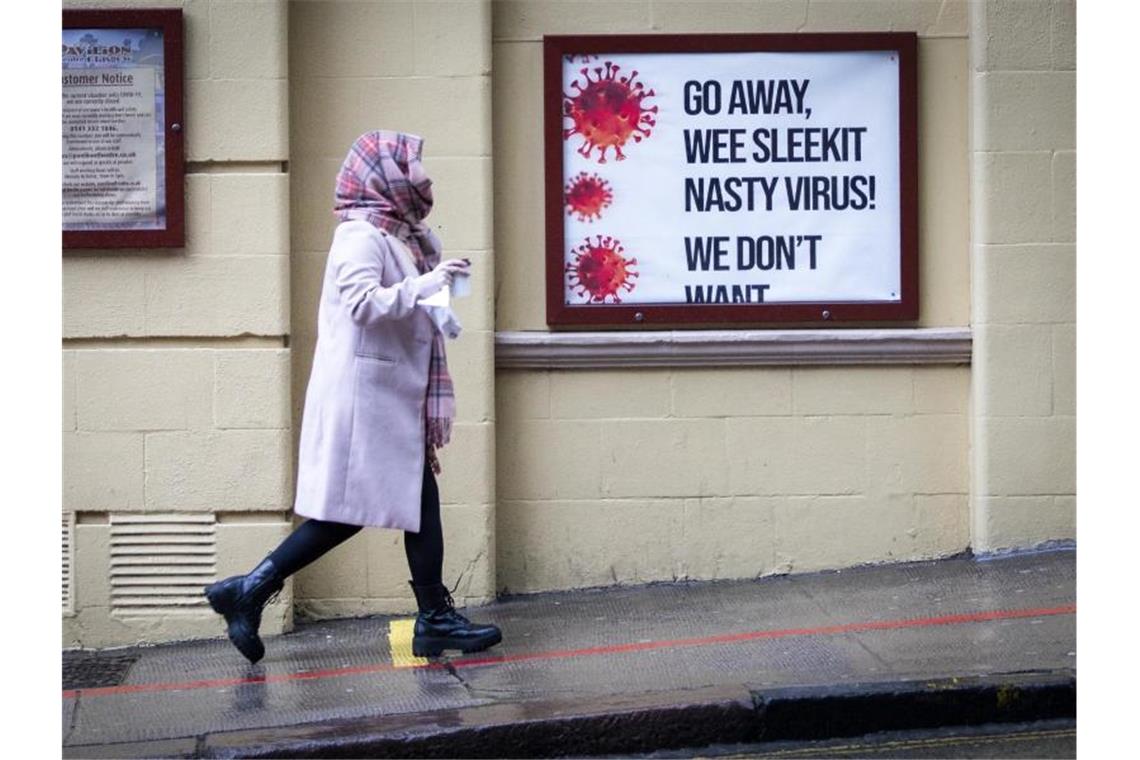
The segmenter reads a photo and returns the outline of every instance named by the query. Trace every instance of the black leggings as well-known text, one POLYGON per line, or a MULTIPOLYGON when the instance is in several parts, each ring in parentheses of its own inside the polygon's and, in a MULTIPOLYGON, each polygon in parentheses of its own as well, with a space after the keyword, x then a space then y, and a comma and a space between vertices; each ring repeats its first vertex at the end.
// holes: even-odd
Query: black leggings
MULTIPOLYGON (((438 487, 432 469, 425 463, 421 502, 421 524, 419 533, 404 531, 405 550, 412 579, 416 585, 431 585, 441 582, 444 548, 438 487)), ((361 526, 307 518, 268 556, 283 576, 291 575, 360 531, 361 526)))

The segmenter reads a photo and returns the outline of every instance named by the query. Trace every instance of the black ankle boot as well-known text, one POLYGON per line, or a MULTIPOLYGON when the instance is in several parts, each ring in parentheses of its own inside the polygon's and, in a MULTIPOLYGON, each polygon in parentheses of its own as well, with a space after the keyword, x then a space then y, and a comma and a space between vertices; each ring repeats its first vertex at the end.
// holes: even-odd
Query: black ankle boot
POLYGON ((264 646, 258 634, 263 607, 283 589, 284 581, 271 560, 267 558, 247 575, 230 577, 205 587, 204 591, 212 608, 226 618, 228 635, 231 641, 246 658, 254 664, 264 656, 264 646))
POLYGON ((419 610, 414 626, 412 645, 413 655, 419 657, 437 656, 445 649, 458 649, 464 653, 480 651, 500 642, 502 637, 500 629, 495 625, 473 623, 455 610, 451 594, 443 583, 417 587, 413 581, 409 581, 415 594, 419 610))

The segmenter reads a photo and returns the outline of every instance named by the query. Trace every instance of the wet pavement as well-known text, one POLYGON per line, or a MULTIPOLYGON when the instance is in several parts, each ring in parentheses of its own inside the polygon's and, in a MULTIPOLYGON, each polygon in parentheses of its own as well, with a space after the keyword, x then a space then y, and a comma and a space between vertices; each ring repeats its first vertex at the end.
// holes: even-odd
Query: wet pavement
MULTIPOLYGON (((464 610, 474 620, 502 627, 503 643, 484 652, 425 660, 407 654, 407 617, 384 616, 309 624, 283 636, 266 637, 266 659, 251 667, 225 638, 111 652, 128 666, 116 685, 65 689, 62 702, 64 754, 70 757, 224 755, 223 744, 246 756, 258 745, 301 733, 343 738, 350 729, 417 731, 419 726, 454 727, 490 715, 492 720, 523 720, 543 706, 565 712, 668 694, 670 702, 739 686, 754 699, 771 689, 982 677, 1014 673, 1075 673, 1075 551, 1063 550, 978 561, 969 557, 740 581, 667 583, 507 597, 491 605, 464 610)), ((76 665, 73 675, 82 684, 81 654, 64 654, 76 665)))

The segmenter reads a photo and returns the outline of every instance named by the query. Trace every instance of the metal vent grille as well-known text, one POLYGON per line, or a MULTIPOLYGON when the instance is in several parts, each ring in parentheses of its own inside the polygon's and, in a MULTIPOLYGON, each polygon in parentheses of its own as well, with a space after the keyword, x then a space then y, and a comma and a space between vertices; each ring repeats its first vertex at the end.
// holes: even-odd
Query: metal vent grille
POLYGON ((115 615, 149 616, 199 612, 207 603, 201 588, 216 579, 216 522, 214 514, 120 514, 111 515, 111 609, 115 615))
POLYGON ((63 512, 62 517, 62 546, 61 559, 62 591, 62 610, 64 614, 74 614, 74 595, 73 588, 74 570, 74 512, 63 512))

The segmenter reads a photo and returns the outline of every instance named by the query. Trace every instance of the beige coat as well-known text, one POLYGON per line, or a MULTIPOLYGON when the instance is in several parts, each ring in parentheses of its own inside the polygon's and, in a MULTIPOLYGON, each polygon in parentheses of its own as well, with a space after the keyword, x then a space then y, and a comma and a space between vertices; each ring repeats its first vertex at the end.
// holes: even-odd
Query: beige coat
POLYGON ((410 252, 398 241, 364 221, 346 221, 337 226, 326 266, 319 308, 318 336, 301 425, 295 508, 298 515, 351 524, 419 531, 421 491, 425 465, 424 413, 433 331, 437 329, 425 307, 417 307, 412 277, 418 274, 410 252))

